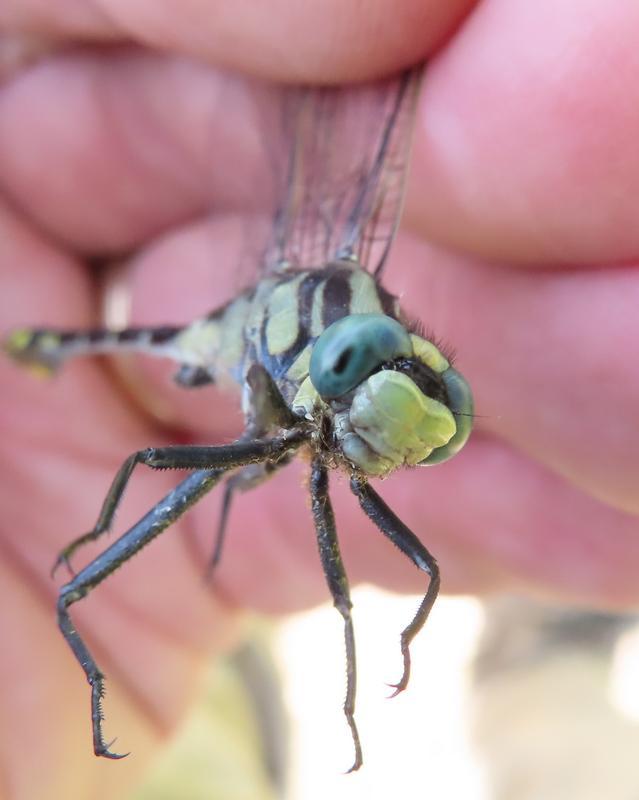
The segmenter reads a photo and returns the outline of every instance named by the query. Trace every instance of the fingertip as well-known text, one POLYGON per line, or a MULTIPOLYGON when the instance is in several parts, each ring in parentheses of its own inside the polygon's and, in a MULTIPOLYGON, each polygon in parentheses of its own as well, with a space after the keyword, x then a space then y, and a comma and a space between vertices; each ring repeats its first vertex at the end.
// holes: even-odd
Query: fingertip
POLYGON ((332 83, 375 78, 396 71, 420 60, 439 46, 453 31, 474 4, 474 0, 370 0, 364 4, 355 0, 308 0, 304 4, 291 0, 272 0, 268 4, 242 0, 230 4, 224 0, 190 0, 178 3, 143 0, 107 0, 99 4, 60 3, 44 5, 34 0, 6 0, 0 12, 0 20, 8 30, 18 29, 56 40, 73 39, 111 41, 123 39, 163 50, 197 57, 216 65, 276 81, 332 83))

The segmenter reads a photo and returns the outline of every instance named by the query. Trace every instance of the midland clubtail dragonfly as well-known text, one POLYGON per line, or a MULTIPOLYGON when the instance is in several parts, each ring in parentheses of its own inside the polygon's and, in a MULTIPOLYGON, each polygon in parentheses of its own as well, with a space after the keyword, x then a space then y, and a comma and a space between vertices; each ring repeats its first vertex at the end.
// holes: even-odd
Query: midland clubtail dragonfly
POLYGON ((157 469, 186 469, 194 471, 132 527, 60 589, 57 610, 59 627, 91 684, 93 745, 96 755, 119 759, 102 736, 104 677, 70 617, 68 609, 170 525, 223 479, 227 478, 222 515, 212 565, 219 560, 229 504, 234 493, 259 485, 303 450, 309 458, 312 513, 322 565, 335 606, 343 618, 347 666, 347 687, 344 710, 355 747, 354 770, 363 762, 354 713, 356 680, 355 649, 348 581, 342 563, 328 488, 328 471, 336 467, 346 472, 363 512, 429 579, 428 589, 412 621, 400 634, 404 673, 394 687, 396 694, 407 686, 410 670, 409 643, 423 626, 439 591, 439 572, 435 559, 370 486, 369 477, 384 477, 400 467, 430 465, 448 460, 464 446, 472 429, 473 403, 470 388, 438 346, 422 336, 420 327, 404 316, 397 299, 379 284, 399 216, 422 69, 413 69, 387 82, 337 89, 290 89, 281 93, 285 153, 269 241, 261 260, 261 278, 232 301, 186 326, 80 331, 29 329, 13 331, 4 344, 12 358, 35 369, 55 370, 68 356, 135 351, 174 360, 178 365, 176 382, 190 387, 211 384, 226 372, 241 386, 245 431, 235 443, 221 446, 148 447, 129 456, 115 476, 93 530, 71 542, 59 555, 55 566, 66 564, 79 547, 107 533, 128 481, 138 463, 157 469))

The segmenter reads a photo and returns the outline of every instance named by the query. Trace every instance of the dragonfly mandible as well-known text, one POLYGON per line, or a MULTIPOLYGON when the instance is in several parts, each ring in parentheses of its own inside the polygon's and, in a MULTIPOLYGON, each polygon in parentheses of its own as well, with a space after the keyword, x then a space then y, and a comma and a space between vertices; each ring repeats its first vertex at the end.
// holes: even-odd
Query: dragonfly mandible
POLYGON ((232 301, 187 325, 86 331, 42 329, 17 329, 5 340, 5 349, 18 362, 33 369, 53 371, 70 356, 136 351, 177 362, 176 382, 189 387, 207 386, 226 374, 241 388, 245 427, 243 435, 232 445, 152 447, 130 454, 115 476, 93 529, 72 541, 59 555, 54 568, 66 564, 81 546, 106 534, 136 465, 194 471, 140 520, 60 588, 57 606, 58 626, 90 682, 94 753, 109 758, 122 758, 107 745, 103 733, 104 676, 71 619, 68 609, 174 522, 222 480, 226 479, 223 511, 210 568, 219 562, 232 495, 262 483, 304 450, 309 458, 311 507, 321 562, 333 601, 343 620, 347 667, 347 686, 344 710, 355 749, 352 771, 363 763, 355 717, 356 661, 349 586, 342 561, 328 487, 329 470, 345 470, 364 514, 428 577, 428 587, 414 618, 401 633, 402 675, 394 686, 396 694, 408 686, 411 641, 425 623, 441 584, 437 563, 416 535, 395 515, 369 483, 370 477, 384 477, 401 467, 437 464, 455 455, 465 444, 472 428, 473 402, 470 387, 444 352, 404 315, 397 299, 379 283, 399 219, 422 68, 414 68, 393 79, 354 87, 289 89, 282 93, 282 138, 287 156, 280 166, 279 184, 269 240, 261 258, 261 277, 232 301))

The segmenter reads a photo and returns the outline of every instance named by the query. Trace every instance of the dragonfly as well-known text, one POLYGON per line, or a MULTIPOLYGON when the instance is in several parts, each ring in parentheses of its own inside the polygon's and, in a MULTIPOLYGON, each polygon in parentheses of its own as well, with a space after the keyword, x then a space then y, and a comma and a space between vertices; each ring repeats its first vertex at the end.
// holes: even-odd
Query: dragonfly
POLYGON ((70 609, 222 481, 226 484, 210 570, 219 564, 232 497, 265 481, 299 455, 310 463, 311 510, 321 563, 334 605, 342 618, 347 667, 344 712, 354 745, 353 771, 362 765, 362 749, 355 719, 356 659, 349 584, 342 560, 329 491, 328 473, 336 468, 345 472, 363 513, 427 578, 427 588, 415 615, 400 635, 403 671, 392 695, 406 689, 410 673, 410 643, 425 623, 440 588, 440 574, 435 558, 373 488, 370 478, 383 478, 402 468, 435 465, 450 459, 465 446, 473 424, 472 390, 442 347, 424 335, 420 324, 410 320, 381 281, 399 220, 423 66, 384 81, 341 88, 290 88, 281 94, 281 160, 267 241, 260 256, 256 280, 231 301, 186 325, 87 331, 29 328, 12 331, 3 344, 11 357, 28 368, 52 372, 70 357, 130 351, 171 359, 177 364, 176 382, 185 387, 205 387, 229 376, 240 390, 245 424, 243 433, 233 444, 149 447, 128 456, 113 479, 94 527, 61 550, 53 569, 66 564, 72 578, 58 590, 57 624, 90 683, 93 746, 95 755, 118 760, 128 754, 113 753, 103 734, 105 677, 71 618, 70 609), (74 573, 69 560, 82 546, 107 534, 126 486, 138 464, 155 469, 188 469, 190 474, 128 530, 81 570, 74 573))

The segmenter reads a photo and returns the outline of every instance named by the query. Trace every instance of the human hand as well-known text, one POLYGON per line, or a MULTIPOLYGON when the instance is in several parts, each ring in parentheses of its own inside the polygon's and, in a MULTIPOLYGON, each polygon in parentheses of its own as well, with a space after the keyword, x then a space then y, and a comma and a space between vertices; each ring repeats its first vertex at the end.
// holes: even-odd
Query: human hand
MULTIPOLYGON (((281 79, 338 81, 390 73, 435 51, 420 102, 404 235, 397 242, 386 279, 389 290, 404 293, 410 310, 458 351, 458 366, 474 385, 479 429, 462 455, 437 469, 400 473, 380 487, 385 498, 440 560, 445 591, 530 587, 597 604, 634 603, 639 501, 635 415, 639 378, 633 359, 637 283, 634 256, 634 146, 638 125, 634 7, 561 9, 486 3, 447 41, 466 9, 439 2, 423 8, 380 4, 378 18, 320 6, 311 22, 286 6, 260 21, 256 11, 193 10, 129 3, 110 3, 108 19, 56 6, 36 26, 47 38, 133 41, 141 50, 60 52, 8 77, 0 93, 0 185, 3 197, 3 327, 33 323, 81 325, 95 323, 95 293, 85 255, 124 255, 135 323, 187 321, 232 292, 232 221, 222 212, 242 201, 242 181, 230 182, 231 160, 216 162, 210 175, 212 120, 220 120, 229 139, 241 133, 242 110, 221 103, 218 89, 232 97, 237 87, 215 69, 188 63, 175 52, 281 79)), ((76 754, 90 748, 87 689, 52 621, 55 586, 46 575, 58 548, 93 524, 107 486, 125 455, 139 447, 191 439, 228 442, 232 402, 210 392, 190 396, 168 386, 165 372, 146 371, 146 394, 160 400, 170 426, 146 416, 99 365, 72 363, 54 383, 42 385, 3 362, 3 527, 3 640, 14 643, 2 660, 3 686, 28 686, 28 694, 4 692, 0 726, 9 782, 27 796, 94 796, 119 794, 143 768, 159 736, 174 725, 191 695, 194 677, 212 645, 218 651, 234 634, 233 606, 279 611, 297 608, 326 596, 299 469, 291 468, 234 506, 225 557, 211 589, 200 580, 217 514, 208 501, 71 611, 108 675, 107 724, 136 755, 117 767, 76 754)), ((425 581, 367 523, 341 481, 334 481, 338 528, 351 580, 373 580, 405 591, 423 591, 425 581)), ((116 526, 121 532, 176 482, 177 475, 136 473, 116 526)), ((24 2, 0 11, 6 31, 36 28, 35 12, 24 2)))

